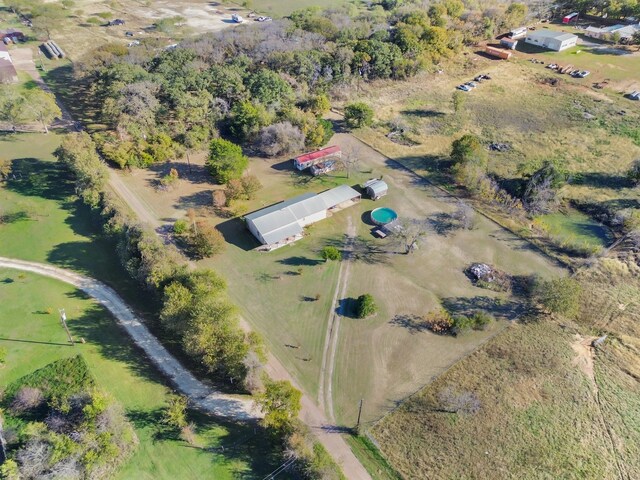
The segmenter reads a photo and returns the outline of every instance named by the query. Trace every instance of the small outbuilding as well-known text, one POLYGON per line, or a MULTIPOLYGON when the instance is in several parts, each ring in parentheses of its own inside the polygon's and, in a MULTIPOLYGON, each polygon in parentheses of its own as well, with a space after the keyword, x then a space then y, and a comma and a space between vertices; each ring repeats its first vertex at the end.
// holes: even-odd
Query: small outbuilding
POLYGON ((561 51, 574 46, 577 44, 578 36, 568 33, 544 29, 541 30, 533 31, 528 33, 525 39, 525 43, 534 45, 556 51, 561 51))
POLYGON ((381 179, 370 179, 361 186, 366 193, 372 200, 376 200, 388 194, 388 185, 381 179))

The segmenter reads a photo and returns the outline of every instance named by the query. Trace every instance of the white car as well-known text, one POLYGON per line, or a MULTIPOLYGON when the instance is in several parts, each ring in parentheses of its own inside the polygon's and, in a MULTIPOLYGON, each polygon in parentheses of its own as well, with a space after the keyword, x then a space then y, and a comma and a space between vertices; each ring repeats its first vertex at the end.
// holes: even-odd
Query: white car
POLYGON ((472 88, 465 84, 463 84, 456 87, 459 91, 460 90, 467 92, 471 91, 472 88))
POLYGON ((272 18, 270 17, 261 16, 257 18, 256 17, 256 21, 261 22, 267 22, 272 21, 272 18))

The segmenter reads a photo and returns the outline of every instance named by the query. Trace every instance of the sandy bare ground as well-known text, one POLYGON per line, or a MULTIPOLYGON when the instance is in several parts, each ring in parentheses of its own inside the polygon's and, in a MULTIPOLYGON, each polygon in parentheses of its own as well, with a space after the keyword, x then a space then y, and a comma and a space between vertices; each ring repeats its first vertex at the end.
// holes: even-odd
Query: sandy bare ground
POLYGON ((142 323, 114 290, 95 279, 49 265, 0 257, 0 267, 26 271, 53 278, 72 285, 95 299, 111 313, 130 336, 136 345, 143 350, 161 372, 187 397, 192 406, 217 416, 241 421, 254 420, 261 416, 251 397, 229 395, 218 392, 198 380, 167 351, 142 323))

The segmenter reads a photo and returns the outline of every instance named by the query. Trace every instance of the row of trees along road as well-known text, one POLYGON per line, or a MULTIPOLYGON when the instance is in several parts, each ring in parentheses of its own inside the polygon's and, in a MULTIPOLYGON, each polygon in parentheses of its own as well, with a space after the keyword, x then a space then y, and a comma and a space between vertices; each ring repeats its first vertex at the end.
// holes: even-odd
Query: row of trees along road
MULTIPOLYGON (((142 288, 161 302, 160 323, 170 337, 178 340, 183 351, 217 381, 228 383, 237 389, 251 392, 265 414, 262 425, 282 440, 285 460, 304 479, 345 479, 339 468, 298 417, 301 407, 301 393, 287 381, 273 381, 261 370, 267 352, 260 337, 254 333, 246 333, 240 328, 237 307, 230 302, 226 294, 226 282, 214 271, 207 269, 190 271, 176 249, 161 242, 155 233, 140 226, 136 219, 130 217, 126 206, 106 191, 107 167, 97 154, 95 144, 87 132, 68 134, 55 155, 75 176, 77 193, 84 202, 101 215, 105 232, 116 240, 120 260, 130 275, 140 283, 142 288)), ((191 437, 184 411, 185 402, 179 398, 174 398, 165 413, 165 422, 181 429, 186 441, 191 437)))

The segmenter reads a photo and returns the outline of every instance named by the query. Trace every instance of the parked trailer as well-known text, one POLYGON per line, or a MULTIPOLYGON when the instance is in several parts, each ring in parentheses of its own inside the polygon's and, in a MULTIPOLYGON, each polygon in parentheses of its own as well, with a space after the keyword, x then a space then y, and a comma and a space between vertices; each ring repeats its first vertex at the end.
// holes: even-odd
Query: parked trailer
POLYGON ((503 50, 496 48, 487 46, 485 49, 485 53, 495 57, 509 60, 512 55, 513 54, 509 51, 503 50))
POLYGON ((516 50, 515 49, 518 43, 518 40, 514 40, 513 38, 505 37, 500 40, 501 47, 502 46, 512 50, 516 50))
POLYGON ((60 57, 60 53, 58 49, 52 41, 48 41, 47 44, 52 51, 56 57, 60 57))
POLYGON ((56 55, 48 44, 49 43, 43 43, 41 47, 45 52, 45 53, 50 59, 54 59, 57 58, 57 55, 56 55))
POLYGON ((51 40, 50 43, 57 49, 60 58, 65 58, 66 55, 63 50, 59 47, 55 41, 51 40))

